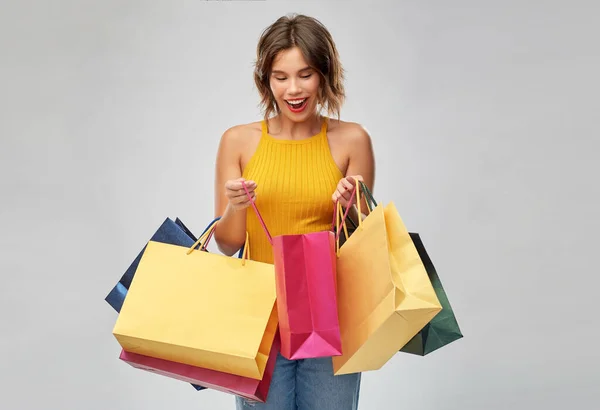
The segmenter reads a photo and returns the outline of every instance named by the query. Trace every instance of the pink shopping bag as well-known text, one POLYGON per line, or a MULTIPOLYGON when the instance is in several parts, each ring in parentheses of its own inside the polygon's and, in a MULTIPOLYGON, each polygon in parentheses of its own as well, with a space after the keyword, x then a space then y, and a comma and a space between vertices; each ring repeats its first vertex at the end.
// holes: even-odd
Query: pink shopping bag
POLYGON ((342 347, 338 316, 336 288, 336 237, 333 232, 326 231, 302 234, 271 236, 261 215, 253 201, 253 208, 273 248, 277 302, 282 357, 292 360, 299 359, 338 356, 342 354, 342 347))
POLYGON ((267 398, 275 365, 280 348, 279 336, 275 336, 262 380, 259 380, 184 364, 146 356, 122 350, 119 358, 133 367, 151 372, 211 389, 239 396, 259 402, 265 402, 267 398))

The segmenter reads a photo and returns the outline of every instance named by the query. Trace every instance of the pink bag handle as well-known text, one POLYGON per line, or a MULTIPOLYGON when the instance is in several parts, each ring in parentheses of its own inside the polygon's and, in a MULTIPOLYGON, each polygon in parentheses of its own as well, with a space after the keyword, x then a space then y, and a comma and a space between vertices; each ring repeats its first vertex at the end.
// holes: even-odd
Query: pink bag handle
MULTIPOLYGON (((338 209, 338 204, 339 200, 338 198, 334 207, 332 226, 332 228, 335 232, 335 236, 336 240, 341 234, 341 231, 344 224, 346 220, 351 207, 349 206, 344 213, 342 220, 342 222, 336 232, 336 221, 338 209)), ((356 194, 356 187, 354 187, 352 191, 351 197, 348 203, 352 203, 356 194)))
MULTIPOLYGON (((270 244, 273 245, 273 240, 271 235, 259 211, 251 197, 244 180, 242 182, 242 186, 248 197, 254 210, 256 215, 266 234, 270 244)), ((337 215, 337 202, 334 207, 333 217, 332 228, 335 232, 336 219, 337 215)), ((343 224, 340 224, 339 228, 335 234, 335 238, 337 239, 341 233, 342 228, 343 224)), ((351 207, 348 207, 345 212, 342 221, 345 221, 347 217, 351 207)), ((356 193, 356 188, 354 188, 350 199, 350 203, 352 202, 356 193)))
POLYGON ((242 181, 242 186, 248 197, 255 212, 257 217, 263 228, 266 234, 270 244, 273 245, 273 242, 272 237, 260 213, 251 197, 251 196, 246 186, 245 181, 242 181))

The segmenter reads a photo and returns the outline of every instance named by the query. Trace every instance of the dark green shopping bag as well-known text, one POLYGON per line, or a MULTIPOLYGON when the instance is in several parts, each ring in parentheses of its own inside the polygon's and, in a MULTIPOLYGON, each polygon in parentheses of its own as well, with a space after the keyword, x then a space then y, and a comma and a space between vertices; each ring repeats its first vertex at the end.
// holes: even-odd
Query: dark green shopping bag
POLYGON ((442 284, 434 266, 426 251, 424 246, 418 233, 409 233, 429 276, 439 301, 442 306, 442 310, 431 321, 399 351, 424 356, 463 337, 454 313, 442 284))
MULTIPOLYGON (((433 319, 400 350, 400 352, 409 353, 424 356, 463 337, 454 313, 436 270, 430 258, 418 233, 409 232, 411 238, 425 267, 441 305, 442 309, 433 319)), ((362 182, 360 183, 368 208, 371 210, 378 205, 367 186, 362 182)), ((352 228, 357 228, 352 220, 348 219, 352 228)), ((348 236, 351 236, 353 229, 351 229, 348 236)), ((345 242, 344 238, 340 235, 341 240, 345 242)))

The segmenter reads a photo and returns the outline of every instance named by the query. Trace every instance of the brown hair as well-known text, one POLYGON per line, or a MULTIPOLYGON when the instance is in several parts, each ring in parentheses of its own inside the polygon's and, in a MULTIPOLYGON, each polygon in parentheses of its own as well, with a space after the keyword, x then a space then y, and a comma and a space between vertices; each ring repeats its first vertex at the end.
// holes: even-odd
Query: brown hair
POLYGON ((263 31, 257 46, 257 59, 255 63, 254 80, 261 98, 261 105, 264 111, 264 118, 267 119, 275 112, 279 113, 279 108, 272 93, 270 86, 270 76, 274 59, 280 52, 297 46, 310 66, 317 71, 321 79, 320 83, 319 102, 322 107, 327 109, 328 115, 337 114, 339 119, 341 107, 345 99, 344 80, 344 73, 335 44, 331 35, 327 28, 315 18, 297 14, 292 14, 281 17, 263 31))

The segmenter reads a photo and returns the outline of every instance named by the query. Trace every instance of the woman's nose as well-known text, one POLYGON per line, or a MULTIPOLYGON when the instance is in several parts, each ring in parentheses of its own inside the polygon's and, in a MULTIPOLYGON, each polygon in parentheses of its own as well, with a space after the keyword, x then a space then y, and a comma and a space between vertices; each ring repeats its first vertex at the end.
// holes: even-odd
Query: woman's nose
POLYGON ((296 79, 291 79, 288 90, 290 94, 298 94, 301 90, 298 83, 296 79))

